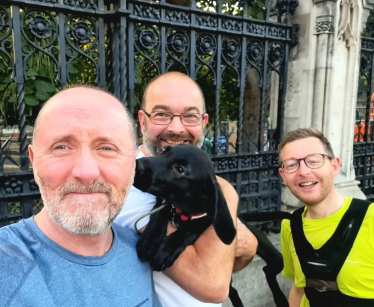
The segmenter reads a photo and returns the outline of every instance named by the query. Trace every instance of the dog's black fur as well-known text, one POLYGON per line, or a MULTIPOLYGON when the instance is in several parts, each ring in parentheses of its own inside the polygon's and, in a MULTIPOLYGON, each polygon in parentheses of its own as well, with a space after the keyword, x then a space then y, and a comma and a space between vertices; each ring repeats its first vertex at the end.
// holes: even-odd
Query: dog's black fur
MULTIPOLYGON (((157 196, 156 208, 166 203, 166 208, 150 216, 150 220, 137 245, 138 256, 143 261, 150 261, 152 268, 157 271, 161 271, 171 266, 178 257, 188 245, 193 244, 198 237, 209 225, 213 224, 219 238, 226 244, 230 244, 234 238, 236 233, 227 205, 214 173, 214 169, 209 156, 200 149, 191 145, 180 145, 172 147, 168 147, 160 156, 137 159, 134 187, 157 196), (179 220, 179 230, 166 237, 167 224, 173 217, 171 205, 182 210, 184 214, 188 215, 206 212, 207 216, 195 220, 184 222, 179 220)), ((245 213, 238 216, 256 237, 258 241, 258 247, 257 254, 267 263, 263 269, 277 307, 289 307, 288 303, 275 278, 283 268, 283 259, 281 254, 261 231, 245 222, 275 220, 289 218, 290 214, 277 212, 272 213, 245 213)), ((239 307, 243 306, 237 291, 231 286, 229 296, 234 306, 239 307)))
POLYGON ((191 145, 179 145, 174 147, 168 146, 160 156, 138 159, 136 163, 136 171, 134 186, 139 189, 157 196, 158 200, 155 209, 163 203, 167 206, 157 213, 151 215, 150 220, 137 245, 138 256, 143 261, 150 261, 151 267, 157 271, 161 271, 173 265, 174 262, 187 246, 193 244, 203 231, 212 223, 219 238, 226 244, 231 244, 236 235, 236 231, 224 197, 215 176, 213 165, 208 155, 200 149, 191 145), (206 212, 206 216, 191 220, 183 221, 180 215, 172 213, 176 208, 180 210, 184 216, 198 215, 206 212), (167 226, 172 219, 179 229, 166 237, 167 226))

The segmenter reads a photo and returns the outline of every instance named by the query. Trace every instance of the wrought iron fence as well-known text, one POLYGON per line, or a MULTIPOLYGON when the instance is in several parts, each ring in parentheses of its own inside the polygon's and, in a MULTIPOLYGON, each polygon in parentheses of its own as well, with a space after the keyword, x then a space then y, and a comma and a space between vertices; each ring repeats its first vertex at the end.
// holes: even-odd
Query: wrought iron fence
POLYGON ((240 195, 240 212, 279 210, 281 185, 276 148, 283 134, 283 126, 289 52, 291 46, 297 43, 298 26, 291 24, 290 17, 298 5, 298 0, 266 0, 261 7, 256 1, 200 1, 190 0, 187 6, 170 4, 168 0, 155 1, 125 0, 112 1, 90 0, 0 0, 0 67, 3 77, 0 81, 0 111, 4 121, 12 122, 12 110, 16 108, 16 129, 2 128, 0 159, 0 227, 36 213, 43 205, 29 165, 27 147, 31 136, 33 121, 42 103, 58 90, 77 83, 94 84, 113 93, 127 106, 132 114, 136 114, 145 85, 151 78, 169 71, 179 71, 187 74, 197 81, 203 90, 211 123, 206 132, 206 148, 211 151, 217 174, 221 175, 232 183, 240 195), (10 148, 17 145, 18 155, 10 148), (11 168, 10 163, 19 167, 11 168))
POLYGON ((360 181, 360 188, 369 200, 374 200, 374 141, 373 137, 374 129, 374 101, 372 96, 374 91, 373 84, 374 79, 373 72, 374 48, 374 38, 366 38, 362 37, 361 47, 360 70, 359 78, 358 97, 356 111, 356 116, 354 142, 354 159, 353 163, 356 175, 356 179, 360 181))

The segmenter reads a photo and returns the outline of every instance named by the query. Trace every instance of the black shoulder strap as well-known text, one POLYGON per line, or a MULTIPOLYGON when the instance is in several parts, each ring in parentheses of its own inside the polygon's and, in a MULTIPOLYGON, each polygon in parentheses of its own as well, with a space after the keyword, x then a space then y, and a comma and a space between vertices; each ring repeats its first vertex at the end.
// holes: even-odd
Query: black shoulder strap
POLYGON ((344 263, 352 247, 362 223, 368 209, 370 202, 363 200, 353 199, 349 208, 344 215, 332 237, 329 239, 321 249, 315 251, 306 238, 303 228, 302 221, 302 214, 304 210, 304 207, 297 210, 292 214, 291 221, 291 230, 295 248, 298 257, 304 273, 307 277, 308 274, 305 270, 303 259, 321 259, 321 256, 327 260, 331 260, 333 264, 332 279, 335 279, 344 263))
POLYGON ((304 229, 303 231, 302 217, 305 207, 302 207, 293 212, 290 220, 291 230, 293 240, 296 252, 301 263, 301 259, 303 259, 313 257, 314 252, 315 252, 313 248, 305 236, 304 229))
POLYGON ((327 249, 335 252, 334 263, 334 267, 336 276, 337 276, 347 257, 353 245, 361 226, 367 211, 371 203, 369 201, 358 199, 353 199, 351 204, 349 208, 343 217, 336 230, 330 240, 325 244, 327 249))

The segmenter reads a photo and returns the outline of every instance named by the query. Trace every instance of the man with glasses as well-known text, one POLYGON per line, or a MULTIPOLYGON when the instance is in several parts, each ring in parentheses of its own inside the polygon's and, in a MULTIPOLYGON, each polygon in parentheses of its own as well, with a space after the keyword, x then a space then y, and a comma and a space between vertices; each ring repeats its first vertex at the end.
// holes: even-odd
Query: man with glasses
POLYGON ((293 279, 289 300, 290 307, 338 306, 343 307, 374 306, 374 205, 369 203, 343 196, 336 191, 333 180, 340 172, 340 159, 334 155, 331 145, 321 132, 310 128, 308 129, 298 129, 289 133, 279 145, 279 154, 281 166, 279 170, 284 182, 295 196, 306 206, 294 212, 290 221, 285 219, 282 224, 281 236, 282 252, 284 260, 284 266, 283 275, 287 278, 293 279), (356 231, 356 235, 351 234, 356 231))
MULTIPOLYGON (((229 246, 222 243, 215 233, 213 227, 209 227, 192 246, 188 246, 172 266, 163 272, 154 272, 154 279, 156 290, 161 302, 164 307, 195 307, 212 305, 204 302, 219 303, 227 299, 232 270, 241 269, 251 261, 257 249, 257 241, 251 232, 242 224, 237 221, 237 239, 229 246)), ((208 115, 205 111, 205 105, 203 95, 198 85, 190 78, 182 73, 170 72, 154 79, 147 87, 144 94, 141 109, 138 114, 140 127, 143 134, 143 144, 138 151, 137 158, 160 154, 166 146, 174 146, 180 144, 190 144, 201 147, 204 140, 204 128, 208 122, 208 115)), ((136 220, 153 208, 156 202, 155 196, 141 191, 132 186, 130 193, 122 210, 115 222, 123 226, 133 228, 136 220)), ((238 202, 238 196, 232 186, 226 181, 221 178, 217 177, 227 202, 235 222, 238 202)), ((150 218, 145 218, 139 221, 137 227, 144 229, 150 218)), ((170 226, 169 233, 174 229, 170 226)))

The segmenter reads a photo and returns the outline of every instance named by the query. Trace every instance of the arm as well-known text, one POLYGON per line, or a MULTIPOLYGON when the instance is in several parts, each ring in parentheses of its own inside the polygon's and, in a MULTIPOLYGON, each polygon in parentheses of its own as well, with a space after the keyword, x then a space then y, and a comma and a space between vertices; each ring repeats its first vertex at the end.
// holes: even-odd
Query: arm
POLYGON ((290 243, 292 240, 292 236, 290 226, 290 220, 283 220, 281 227, 281 245, 284 267, 282 273, 284 277, 289 278, 293 280, 289 296, 289 307, 300 307, 301 301, 304 294, 304 288, 296 287, 295 282, 295 271, 294 266, 289 247, 290 243))
MULTIPOLYGON (((229 286, 231 278, 236 244, 236 239, 229 245, 225 245, 217 236, 213 226, 209 226, 204 232, 196 241, 193 246, 188 246, 171 267, 163 272, 168 276, 187 292, 200 301, 216 303, 223 302, 227 298, 229 290, 229 286)), ((218 182, 220 185, 234 222, 236 224, 236 216, 238 201, 238 196, 234 188, 227 181, 217 177, 218 182)))
POLYGON ((290 307, 300 307, 301 301, 304 294, 304 289, 302 288, 298 288, 296 287, 294 282, 293 282, 290 290, 289 299, 289 303, 290 307))
POLYGON ((241 270, 249 264, 253 259, 257 251, 258 243, 257 239, 249 229, 237 218, 237 243, 235 255, 235 259, 233 271, 241 270))

